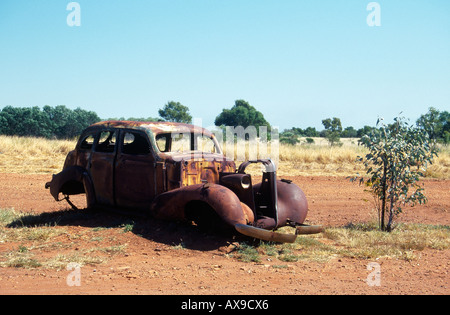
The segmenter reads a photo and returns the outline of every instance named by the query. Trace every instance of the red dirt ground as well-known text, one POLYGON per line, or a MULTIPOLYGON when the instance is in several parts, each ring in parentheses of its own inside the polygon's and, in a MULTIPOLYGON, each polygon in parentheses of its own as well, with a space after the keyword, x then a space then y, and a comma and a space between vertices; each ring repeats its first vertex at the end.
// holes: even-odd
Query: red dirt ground
MULTIPOLYGON (((366 281, 370 272, 367 267, 371 261, 353 258, 336 258, 326 263, 300 261, 287 263, 269 260, 261 263, 247 263, 228 257, 222 249, 228 245, 219 237, 206 237, 202 234, 194 233, 183 234, 184 230, 173 223, 166 225, 158 222, 155 227, 148 227, 138 231, 123 233, 113 229, 102 229, 102 246, 126 245, 127 249, 101 264, 83 266, 80 271, 81 279, 80 286, 69 286, 66 281, 71 271, 41 268, 0 268, 0 294, 132 294, 173 295, 187 294, 191 295, 281 295, 328 294, 450 294, 450 250, 441 251, 428 249, 418 252, 416 259, 409 261, 381 257, 377 262, 381 267, 381 286, 369 286, 366 281), (185 245, 182 249, 175 247, 181 243, 185 245), (275 267, 284 264, 283 268, 275 267)), ((303 189, 309 200, 310 211, 307 219, 308 223, 329 226, 340 226, 353 222, 371 221, 373 204, 368 194, 363 192, 363 188, 340 177, 290 177, 303 189)), ((65 202, 56 203, 43 186, 52 176, 41 175, 0 174, 0 209, 13 208, 17 211, 30 212, 34 214, 57 212, 68 208, 65 202)), ((450 225, 450 218, 448 211, 450 207, 449 180, 424 180, 429 203, 415 208, 402 214, 398 221, 431 224, 450 225)), ((81 251, 86 247, 92 247, 92 240, 86 240, 94 228, 108 227, 115 218, 103 213, 105 219, 98 214, 92 222, 73 222, 62 226, 68 232, 55 238, 60 249, 66 244, 72 244, 71 251, 81 251)), ((0 242, 0 256, 17 247, 22 243, 0 242)), ((40 251, 40 255, 54 255, 55 250, 48 249, 40 251)))

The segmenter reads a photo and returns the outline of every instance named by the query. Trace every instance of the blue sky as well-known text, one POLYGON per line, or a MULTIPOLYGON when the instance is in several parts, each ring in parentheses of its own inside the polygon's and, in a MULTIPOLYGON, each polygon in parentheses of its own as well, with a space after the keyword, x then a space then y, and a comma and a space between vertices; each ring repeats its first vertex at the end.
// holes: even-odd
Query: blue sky
POLYGON ((339 116, 344 127, 374 125, 380 116, 389 121, 400 113, 414 120, 431 106, 450 111, 450 0, 391 0, 377 1, 381 9, 381 26, 368 27, 367 21, 369 0, 158 0, 78 0, 81 10, 81 26, 69 27, 66 21, 70 11, 65 10, 69 0, 0 0, 0 106, 54 106, 62 104, 73 109, 79 107, 97 112, 100 117, 158 117, 158 109, 172 99, 188 106, 193 117, 202 118, 204 127, 211 126, 223 108, 231 108, 235 100, 244 99, 263 113, 270 123, 283 129, 294 127, 323 129, 322 119, 339 116))

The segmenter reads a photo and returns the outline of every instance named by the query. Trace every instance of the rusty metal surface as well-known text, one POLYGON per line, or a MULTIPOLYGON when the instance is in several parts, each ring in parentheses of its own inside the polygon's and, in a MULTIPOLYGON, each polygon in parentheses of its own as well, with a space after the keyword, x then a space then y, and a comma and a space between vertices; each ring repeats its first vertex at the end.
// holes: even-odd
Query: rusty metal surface
POLYGON ((296 235, 303 235, 316 234, 324 232, 324 227, 322 226, 311 226, 302 224, 296 227, 296 235))
POLYGON ((240 201, 234 193, 224 186, 212 184, 200 184, 179 188, 159 195, 151 205, 151 211, 154 216, 161 219, 176 219, 181 220, 186 219, 185 208, 190 202, 197 201, 203 202, 211 207, 228 225, 232 227, 236 224, 248 224, 246 217, 240 201))
POLYGON ((123 128, 146 129, 151 130, 154 134, 162 133, 166 133, 177 132, 202 133, 211 137, 212 133, 210 131, 204 128, 188 124, 183 123, 169 122, 150 122, 128 121, 112 121, 105 121, 94 124, 90 127, 111 128, 123 128))
POLYGON ((236 224, 235 227, 237 231, 244 235, 263 240, 272 242, 285 243, 294 243, 297 237, 297 234, 285 234, 267 230, 247 225, 240 224, 236 224))
POLYGON ((75 149, 68 154, 62 172, 53 176, 52 181, 45 184, 56 201, 62 200, 59 195, 66 196, 85 193, 90 207, 97 205, 138 210, 151 214, 158 218, 174 220, 191 220, 204 223, 209 220, 213 221, 217 219, 234 229, 237 224, 252 226, 269 230, 278 228, 292 222, 298 225, 303 223, 307 215, 308 205, 303 191, 293 183, 277 180, 275 165, 269 160, 248 161, 242 164, 237 171, 234 161, 226 160, 213 134, 206 129, 181 123, 108 121, 95 124, 89 127, 82 133, 75 149), (262 163, 265 167, 262 183, 254 184, 250 175, 245 173, 245 168, 252 163, 262 163), (187 135, 187 150, 175 150, 174 139, 180 134, 187 135), (198 136, 204 137, 213 145, 206 150, 198 143, 198 136))

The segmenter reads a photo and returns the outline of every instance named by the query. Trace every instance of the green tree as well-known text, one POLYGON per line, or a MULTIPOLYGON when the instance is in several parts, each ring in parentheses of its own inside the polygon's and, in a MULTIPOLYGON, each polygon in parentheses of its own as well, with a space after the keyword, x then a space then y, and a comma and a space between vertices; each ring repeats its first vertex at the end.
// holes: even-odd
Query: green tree
POLYGON ((340 138, 342 130, 342 127, 341 122, 339 118, 334 117, 333 119, 327 118, 329 119, 322 120, 322 124, 324 125, 325 129, 325 136, 331 145, 340 145, 340 138))
POLYGON ((45 116, 37 106, 33 107, 26 107, 22 108, 18 107, 7 106, 0 113, 2 124, 0 129, 3 134, 10 135, 26 136, 47 137, 51 134, 51 129, 46 121, 45 116))
POLYGON ((53 132, 53 136, 60 139, 67 138, 67 132, 66 127, 72 117, 71 116, 72 110, 63 105, 59 105, 55 107, 51 107, 47 105, 42 109, 48 118, 51 127, 53 132))
POLYGON ((428 112, 417 119, 416 123, 419 128, 424 130, 428 135, 430 139, 442 142, 447 143, 449 138, 448 136, 450 132, 450 114, 446 111, 441 112, 433 107, 430 107, 428 112))
POLYGON ((307 127, 304 131, 304 136, 309 137, 319 137, 319 133, 316 129, 315 127, 307 127))
POLYGON ((85 128, 101 120, 95 112, 89 111, 84 110, 80 108, 77 108, 70 113, 69 118, 64 128, 65 132, 64 138, 73 138, 79 136, 85 128))
POLYGON ((341 136, 344 138, 356 138, 357 136, 357 130, 353 128, 355 127, 349 126, 350 127, 346 127, 342 132, 341 136))
POLYGON ((189 113, 189 108, 183 105, 178 102, 170 101, 164 107, 164 108, 159 110, 159 114, 161 118, 165 121, 185 123, 189 123, 188 124, 192 123, 192 117, 189 113))
POLYGON ((441 138, 442 140, 445 144, 449 144, 450 142, 450 113, 446 111, 440 113, 440 120, 443 125, 442 130, 441 138))
POLYGON ((291 131, 285 131, 281 133, 279 139, 280 143, 288 144, 291 145, 295 145, 300 142, 300 141, 297 134, 291 131))
POLYGON ((367 135, 371 133, 375 128, 376 127, 367 126, 368 125, 364 126, 364 127, 357 130, 357 137, 361 138, 362 137, 365 135, 367 135))
POLYGON ((230 109, 225 109, 216 117, 215 122, 215 126, 230 126, 234 127, 241 126, 245 128, 250 126, 254 126, 259 133, 259 126, 267 126, 267 132, 269 133, 271 129, 269 122, 265 119, 263 114, 257 110, 247 102, 243 100, 236 100, 234 106, 230 109))
MULTIPOLYGON (((370 152, 363 157, 358 157, 358 161, 364 164, 368 178, 360 177, 360 183, 366 183, 376 198, 379 216, 380 230, 391 231, 394 217, 402 212, 402 207, 406 205, 415 206, 413 205, 426 203, 427 199, 423 193, 423 187, 418 184, 420 177, 424 176, 427 166, 432 163, 433 159, 437 154, 434 148, 434 142, 426 134, 424 130, 408 124, 401 118, 395 118, 393 124, 389 125, 381 124, 380 129, 375 129, 369 134, 362 137, 361 142, 370 152), (409 193, 412 187, 413 192, 409 193)), ((358 178, 353 176, 352 181, 358 178)))
POLYGON ((0 112, 0 135, 3 135, 7 134, 8 127, 7 124, 8 123, 6 118, 2 114, 1 110, 0 112))
POLYGON ((5 106, 0 113, 0 122, 1 120, 2 124, 0 127, 2 134, 10 136, 13 135, 20 135, 21 131, 21 124, 20 124, 22 116, 21 113, 21 109, 19 108, 14 107, 10 106, 5 106))
POLYGON ((47 105, 42 110, 38 107, 17 107, 7 106, 0 111, 0 134, 10 135, 25 136, 44 137, 49 138, 53 137, 60 138, 72 138, 77 136, 88 126, 101 120, 96 113, 91 111, 86 111, 79 108, 73 111, 67 108, 63 105, 59 105, 54 108, 47 105))

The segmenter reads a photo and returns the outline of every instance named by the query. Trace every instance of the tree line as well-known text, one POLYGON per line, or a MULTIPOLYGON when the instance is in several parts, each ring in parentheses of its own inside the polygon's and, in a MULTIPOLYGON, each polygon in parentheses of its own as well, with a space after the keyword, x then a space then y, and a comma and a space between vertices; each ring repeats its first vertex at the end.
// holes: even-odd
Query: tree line
POLYGON ((0 112, 0 134, 12 136, 26 136, 65 139, 70 139, 79 136, 86 127, 101 120, 95 112, 91 111, 87 111, 79 108, 72 110, 63 105, 53 107, 46 105, 41 110, 38 106, 30 107, 18 107, 6 106, 0 112))
MULTIPOLYGON (((324 127, 323 131, 318 131, 314 128, 309 127, 305 129, 295 127, 283 131, 280 135, 280 142, 294 145, 300 142, 299 137, 307 137, 307 142, 312 143, 312 137, 323 137, 327 139, 331 145, 342 145, 339 138, 362 138, 362 137, 370 134, 380 127, 365 126, 357 130, 351 126, 343 129, 339 118, 334 117, 321 120, 324 127)), ((432 141, 446 144, 450 144, 450 113, 446 111, 440 111, 430 106, 428 113, 422 115, 417 119, 415 124, 420 131, 424 131, 424 133, 432 141)))
MULTIPOLYGON (((72 110, 63 105, 53 107, 46 105, 41 110, 38 106, 30 107, 19 107, 7 106, 0 110, 0 135, 32 136, 37 137, 65 139, 70 139, 79 136, 86 127, 102 120, 95 112, 79 108, 72 110)), ((322 120, 323 130, 317 130, 313 127, 302 128, 294 127, 285 130, 280 133, 280 142, 290 144, 296 144, 300 142, 299 137, 306 137, 308 142, 313 142, 312 137, 325 137, 331 145, 340 145, 340 138, 360 138, 372 132, 376 127, 367 126, 357 129, 351 126, 343 128, 339 118, 334 117, 322 120)), ((219 127, 228 126, 241 126, 245 128, 253 125, 258 131, 260 126, 266 126, 269 134, 271 130, 271 125, 265 118, 263 114, 245 100, 240 99, 235 101, 234 105, 229 109, 225 109, 215 118, 215 125, 219 127)), ((442 143, 450 144, 450 113, 446 111, 440 111, 431 107, 427 113, 422 115, 417 119, 416 124, 419 128, 423 129, 430 138, 442 143)), ((187 123, 192 123, 192 117, 187 106, 175 101, 170 101, 158 111, 160 117, 131 117, 109 118, 107 119, 146 121, 169 121, 187 123)))

